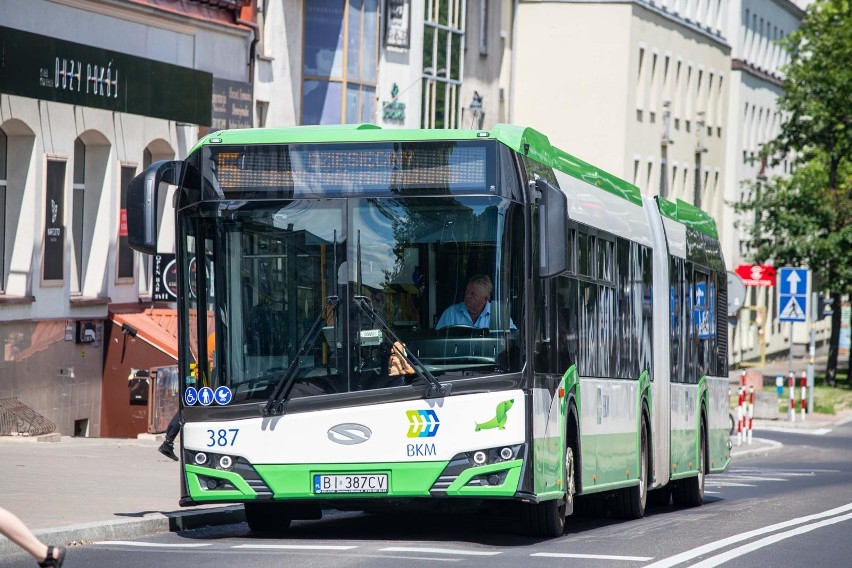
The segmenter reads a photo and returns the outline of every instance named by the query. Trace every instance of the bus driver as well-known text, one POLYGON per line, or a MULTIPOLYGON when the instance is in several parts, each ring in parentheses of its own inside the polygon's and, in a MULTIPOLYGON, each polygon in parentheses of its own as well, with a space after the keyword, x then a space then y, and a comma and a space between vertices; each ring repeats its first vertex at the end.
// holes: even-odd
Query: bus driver
MULTIPOLYGON (((445 310, 435 326, 436 331, 448 326, 459 325, 484 329, 489 328, 491 313, 490 301, 493 287, 490 277, 482 274, 476 274, 469 279, 466 287, 463 302, 451 305, 445 310)), ((517 329, 514 323, 510 321, 510 329, 517 329)))

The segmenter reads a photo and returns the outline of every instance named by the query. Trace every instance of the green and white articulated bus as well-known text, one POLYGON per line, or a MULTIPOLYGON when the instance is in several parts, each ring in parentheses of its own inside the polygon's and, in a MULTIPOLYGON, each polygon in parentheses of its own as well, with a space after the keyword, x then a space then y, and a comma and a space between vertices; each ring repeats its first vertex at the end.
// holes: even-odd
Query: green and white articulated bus
POLYGON ((155 162, 130 183, 127 206, 130 243, 136 250, 153 255, 166 203, 175 208, 180 364, 182 378, 181 505, 242 502, 252 531, 281 530, 293 519, 320 518, 322 509, 429 508, 444 511, 489 507, 514 514, 533 535, 559 536, 575 506, 628 518, 642 517, 649 499, 701 505, 706 474, 723 471, 728 464, 726 272, 712 218, 689 204, 642 196, 634 186, 556 148, 534 129, 499 124, 491 130, 384 130, 372 125, 219 131, 200 140, 184 161, 155 162), (445 310, 464 301, 466 282, 475 275, 490 281, 490 299, 479 318, 464 325, 436 325, 445 310))

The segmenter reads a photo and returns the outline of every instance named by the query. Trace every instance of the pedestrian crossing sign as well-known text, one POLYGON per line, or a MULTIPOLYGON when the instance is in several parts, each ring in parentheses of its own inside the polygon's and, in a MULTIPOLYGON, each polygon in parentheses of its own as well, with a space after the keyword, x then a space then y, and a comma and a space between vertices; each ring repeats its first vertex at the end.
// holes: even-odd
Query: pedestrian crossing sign
POLYGON ((803 267, 781 267, 778 272, 778 317, 779 321, 794 322, 807 322, 807 317, 810 271, 803 267))
POLYGON ((806 314, 797 297, 793 296, 787 298, 787 304, 783 305, 779 314, 779 320, 783 321, 802 322, 806 321, 806 314))

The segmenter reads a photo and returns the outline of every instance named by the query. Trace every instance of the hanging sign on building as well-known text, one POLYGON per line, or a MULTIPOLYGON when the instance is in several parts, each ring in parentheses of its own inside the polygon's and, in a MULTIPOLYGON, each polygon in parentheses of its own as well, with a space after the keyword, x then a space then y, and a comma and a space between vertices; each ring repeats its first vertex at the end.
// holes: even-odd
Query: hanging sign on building
POLYGON ((174 254, 156 254, 153 258, 153 280, 152 301, 168 301, 173 302, 177 300, 177 269, 176 258, 174 254))
POLYGON ((385 42, 386 46, 408 49, 410 45, 410 0, 386 0, 386 15, 385 42))
POLYGON ((211 131, 228 129, 251 128, 253 124, 252 106, 253 102, 253 91, 251 83, 247 83, 227 80, 214 77, 212 87, 212 110, 211 131))
POLYGON ((399 102, 397 98, 399 94, 398 84, 394 83, 391 90, 391 101, 382 101, 382 116, 384 121, 393 122, 404 122, 405 118, 405 103, 399 102))
POLYGON ((203 125, 209 125, 211 117, 212 74, 188 68, 0 26, 0 92, 20 96, 203 125))

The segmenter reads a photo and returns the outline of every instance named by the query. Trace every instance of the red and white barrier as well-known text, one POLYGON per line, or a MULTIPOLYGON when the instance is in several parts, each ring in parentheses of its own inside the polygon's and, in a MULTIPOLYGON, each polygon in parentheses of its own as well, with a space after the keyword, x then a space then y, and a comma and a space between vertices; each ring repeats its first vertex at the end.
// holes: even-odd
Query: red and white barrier
POLYGON ((737 446, 740 446, 744 440, 745 432, 746 419, 744 406, 745 400, 745 380, 746 376, 745 371, 742 371, 740 385, 738 391, 737 425, 737 446))
POLYGON ((790 422, 795 422, 795 379, 794 374, 791 370, 788 375, 789 393, 789 408, 788 417, 790 422))
POLYGON ((753 418, 754 414, 754 386, 749 384, 748 420, 747 443, 749 446, 752 442, 753 418))
POLYGON ((806 372, 803 370, 801 378, 801 418, 804 422, 806 418, 806 410, 807 388, 806 384, 807 380, 806 372))

